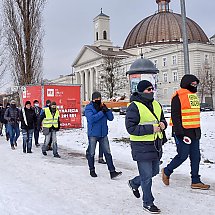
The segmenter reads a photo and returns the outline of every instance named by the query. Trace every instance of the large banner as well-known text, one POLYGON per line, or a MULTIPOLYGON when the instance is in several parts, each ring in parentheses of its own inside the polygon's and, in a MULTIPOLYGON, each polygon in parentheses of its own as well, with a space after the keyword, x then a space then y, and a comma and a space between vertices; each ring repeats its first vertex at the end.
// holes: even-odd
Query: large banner
POLYGON ((80 90, 80 86, 75 86, 49 85, 45 85, 44 88, 44 102, 47 100, 55 101, 60 112, 61 126, 63 128, 80 128, 81 126, 81 117, 80 90))
POLYGON ((80 128, 82 127, 81 120, 81 100, 80 96, 81 88, 80 86, 64 85, 46 85, 42 86, 29 86, 23 87, 22 94, 22 100, 23 106, 27 100, 31 101, 33 106, 33 102, 36 98, 40 103, 40 107, 41 106, 46 103, 46 99, 47 100, 55 101, 59 110, 60 114, 61 129, 62 128, 80 128))

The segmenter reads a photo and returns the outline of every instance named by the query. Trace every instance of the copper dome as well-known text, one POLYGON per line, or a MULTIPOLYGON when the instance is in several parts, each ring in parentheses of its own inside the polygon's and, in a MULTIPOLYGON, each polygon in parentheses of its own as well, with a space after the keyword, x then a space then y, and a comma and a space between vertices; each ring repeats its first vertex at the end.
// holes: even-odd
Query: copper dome
MULTIPOLYGON (((146 18, 141 21, 132 29, 127 38, 124 44, 123 49, 127 49, 135 47, 147 45, 151 44, 170 43, 179 43, 183 37, 182 34, 182 18, 180 14, 173 13, 169 9, 169 4, 170 0, 155 0, 158 4, 158 11, 157 13, 146 18), (164 3, 166 5, 160 5, 164 3)), ((189 43, 193 42, 206 43, 210 41, 204 32, 198 24, 192 20, 186 17, 187 27, 187 34, 189 43)))

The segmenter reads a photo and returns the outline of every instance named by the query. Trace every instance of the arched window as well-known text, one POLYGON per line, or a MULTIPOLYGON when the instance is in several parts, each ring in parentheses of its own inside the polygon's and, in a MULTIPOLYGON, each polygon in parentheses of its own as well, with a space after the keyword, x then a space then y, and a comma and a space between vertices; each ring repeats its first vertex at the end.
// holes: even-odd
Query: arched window
POLYGON ((107 39, 107 32, 105 31, 103 31, 103 39, 107 40, 105 39, 107 39))
POLYGON ((98 32, 96 32, 96 40, 98 40, 98 32))

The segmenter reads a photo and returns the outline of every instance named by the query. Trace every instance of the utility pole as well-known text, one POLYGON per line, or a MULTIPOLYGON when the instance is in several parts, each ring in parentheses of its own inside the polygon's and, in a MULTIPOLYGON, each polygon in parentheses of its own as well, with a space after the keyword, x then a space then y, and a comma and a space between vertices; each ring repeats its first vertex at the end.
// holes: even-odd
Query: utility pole
POLYGON ((183 43, 184 59, 184 64, 185 74, 190 74, 190 68, 189 59, 188 42, 187 32, 186 25, 186 15, 185 4, 185 0, 180 0, 181 4, 181 8, 182 24, 183 39, 183 43))

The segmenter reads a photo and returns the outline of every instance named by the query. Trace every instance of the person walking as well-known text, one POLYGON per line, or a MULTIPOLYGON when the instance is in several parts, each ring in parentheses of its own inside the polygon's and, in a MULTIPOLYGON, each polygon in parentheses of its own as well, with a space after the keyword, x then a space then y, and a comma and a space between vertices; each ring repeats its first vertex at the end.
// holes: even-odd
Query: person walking
POLYGON ((130 99, 130 104, 127 109, 125 121, 126 129, 130 135, 131 151, 133 159, 137 164, 139 175, 128 181, 128 184, 136 198, 140 198, 140 193, 138 189, 141 186, 143 193, 143 209, 151 213, 157 214, 161 212, 159 208, 154 204, 154 197, 151 190, 152 186, 152 177, 156 176, 159 172, 159 167, 160 159, 162 155, 163 133, 162 131, 167 127, 167 123, 164 117, 161 105, 154 99, 153 87, 152 83, 146 80, 143 80, 138 83, 137 88, 137 92, 133 93, 130 99))
MULTIPOLYGON (((45 108, 49 108, 51 104, 51 100, 47 99, 49 100, 46 100, 46 104, 44 108, 42 108, 40 115, 41 116, 44 112, 45 108)), ((50 140, 47 147, 47 151, 52 151, 53 150, 52 147, 52 137, 50 137, 50 140)))
POLYGON ((115 171, 115 167, 113 163, 108 137, 108 131, 107 120, 112 121, 114 118, 111 110, 108 109, 106 105, 101 103, 101 93, 96 91, 92 95, 92 101, 86 106, 85 111, 85 115, 87 119, 88 134, 88 138, 89 144, 86 153, 86 157, 88 161, 89 168, 91 177, 97 177, 97 175, 95 171, 95 165, 94 167, 95 158, 94 160, 96 145, 98 141, 101 146, 107 163, 107 164, 111 179, 114 179, 123 174, 120 172, 115 171))
POLYGON ((17 146, 17 139, 19 138, 20 134, 19 123, 20 119, 19 118, 20 114, 20 110, 16 107, 16 101, 14 100, 12 100, 10 104, 10 107, 6 109, 4 116, 4 119, 7 120, 7 128, 9 135, 11 147, 14 151, 15 147, 13 146, 17 146))
POLYGON ((51 145, 52 143, 53 153, 54 157, 59 158, 60 158, 60 155, 58 153, 57 141, 56 132, 59 131, 60 127, 60 119, 59 121, 60 114, 57 108, 56 104, 57 103, 53 101, 50 106, 50 107, 45 108, 43 112, 40 117, 40 122, 42 122, 43 132, 44 136, 45 134, 45 139, 44 143, 42 147, 42 153, 45 157, 47 154, 47 147, 50 142, 50 138, 52 141, 51 145))
POLYGON ((174 170, 182 164, 189 156, 190 160, 191 170, 191 189, 199 189, 206 190, 210 188, 210 185, 202 183, 200 178, 199 171, 199 166, 201 158, 199 145, 199 141, 201 137, 200 120, 200 106, 199 99, 197 95, 197 88, 199 81, 197 77, 191 74, 187 74, 182 77, 180 85, 181 88, 175 92, 172 98, 171 105, 171 116, 170 125, 172 126, 173 134, 175 141, 177 149, 177 154, 172 160, 166 167, 162 169, 162 180, 164 184, 168 186, 170 183, 170 177, 174 170))
POLYGON ((3 118, 3 123, 5 127, 5 135, 7 142, 9 139, 8 124, 8 122, 4 117, 5 111, 10 107, 10 103, 7 103, 5 108, 3 109, 2 113, 4 120, 3 118))
POLYGON ((40 114, 42 110, 43 109, 39 106, 39 102, 38 100, 34 100, 33 105, 34 103, 34 105, 33 109, 36 115, 36 119, 37 119, 34 129, 34 134, 35 146, 38 147, 40 146, 39 141, 38 143, 40 130, 41 129, 41 125, 39 125, 40 119, 40 114))
POLYGON ((0 136, 3 136, 2 129, 3 131, 4 119, 4 111, 3 104, 0 103, 0 136))
POLYGON ((21 109, 20 116, 21 126, 23 138, 23 153, 26 153, 26 149, 27 149, 27 153, 32 153, 32 139, 35 126, 36 126, 37 120, 35 112, 31 106, 31 102, 30 101, 26 101, 25 103, 25 107, 21 109))

